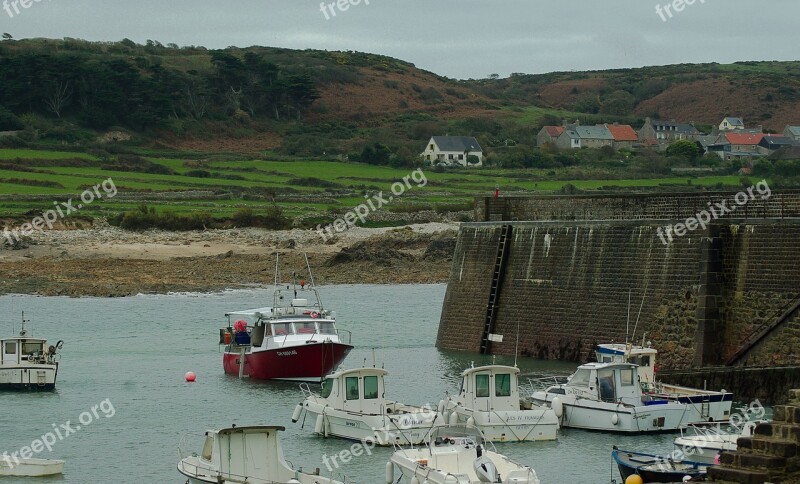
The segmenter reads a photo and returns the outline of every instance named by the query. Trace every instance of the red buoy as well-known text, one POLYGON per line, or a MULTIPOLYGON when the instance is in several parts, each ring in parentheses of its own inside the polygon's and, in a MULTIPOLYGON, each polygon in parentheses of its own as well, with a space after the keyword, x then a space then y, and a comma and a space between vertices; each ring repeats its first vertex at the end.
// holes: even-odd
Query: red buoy
POLYGON ((185 374, 185 380, 188 382, 195 382, 196 378, 196 374, 193 372, 190 371, 185 374))

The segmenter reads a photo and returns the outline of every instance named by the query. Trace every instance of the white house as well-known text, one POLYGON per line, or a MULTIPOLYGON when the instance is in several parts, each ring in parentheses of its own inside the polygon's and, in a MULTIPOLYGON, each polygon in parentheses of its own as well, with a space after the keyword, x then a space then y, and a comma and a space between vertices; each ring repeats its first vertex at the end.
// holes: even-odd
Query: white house
POLYGON ((719 131, 726 131, 741 130, 746 129, 742 118, 730 117, 725 117, 719 126, 719 131))
POLYGON ((419 155, 426 161, 429 161, 434 164, 438 162, 451 163, 457 163, 467 167, 469 156, 477 156, 478 162, 468 166, 482 166, 483 160, 483 151, 477 140, 473 137, 457 136, 433 136, 430 140, 424 152, 419 155))

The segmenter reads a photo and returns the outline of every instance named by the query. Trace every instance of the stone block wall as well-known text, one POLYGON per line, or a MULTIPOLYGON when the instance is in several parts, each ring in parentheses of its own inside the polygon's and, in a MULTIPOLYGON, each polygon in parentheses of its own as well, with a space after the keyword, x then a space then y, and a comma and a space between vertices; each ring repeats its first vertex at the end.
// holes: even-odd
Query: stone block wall
POLYGON ((727 482, 747 484, 761 484, 766 482, 781 483, 795 483, 800 482, 800 403, 800 390, 790 390, 789 404, 774 407, 772 422, 759 424, 755 429, 753 437, 743 437, 738 439, 736 452, 722 453, 720 467, 709 468, 708 475, 714 482, 727 482))

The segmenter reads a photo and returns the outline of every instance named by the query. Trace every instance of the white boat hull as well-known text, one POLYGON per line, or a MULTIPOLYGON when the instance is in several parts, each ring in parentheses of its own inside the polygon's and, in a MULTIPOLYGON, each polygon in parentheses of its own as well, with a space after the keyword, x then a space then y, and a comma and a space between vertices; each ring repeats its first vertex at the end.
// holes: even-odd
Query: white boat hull
MULTIPOLYGON (((408 484, 415 477, 420 482, 427 482, 431 484, 483 484, 472 469, 473 455, 466 459, 461 456, 452 455, 453 459, 448 459, 450 466, 444 468, 444 461, 438 464, 430 460, 429 456, 418 456, 421 458, 415 458, 413 453, 405 455, 397 451, 391 458, 391 462, 399 469, 408 484), (427 461, 427 466, 421 463, 427 461)), ((502 484, 536 484, 540 483, 533 469, 513 464, 503 456, 493 452, 483 452, 497 467, 502 479, 502 484)))
POLYGON ((19 463, 11 458, 10 462, 6 460, 0 460, 0 476, 33 477, 41 477, 62 474, 65 462, 62 460, 36 459, 19 459, 19 463))
POLYGON ((561 426, 571 428, 602 431, 630 433, 636 433, 670 431, 674 431, 692 422, 697 422, 695 414, 689 406, 671 402, 653 405, 631 406, 564 395, 540 392, 535 392, 532 399, 537 403, 550 405, 556 396, 560 401, 563 408, 563 413, 561 417, 561 426))
POLYGON ((458 415, 456 422, 449 423, 468 424, 470 417, 472 420, 471 424, 480 429, 487 441, 498 442, 512 442, 556 440, 559 426, 559 421, 553 410, 545 406, 537 409, 513 411, 498 411, 490 412, 476 411, 458 406, 450 409, 458 415))
POLYGON ((403 445, 414 445, 426 442, 431 429, 441 426, 445 422, 433 411, 424 411, 416 407, 405 407, 418 410, 405 413, 374 415, 352 412, 325 407, 309 399, 302 403, 307 414, 305 424, 314 426, 320 415, 323 419, 323 427, 320 433, 324 437, 332 436, 352 440, 369 442, 380 446, 403 445))
POLYGON ((32 364, 30 365, 15 365, 11 367, 0 366, 0 390, 52 390, 55 386, 57 375, 57 365, 32 364))

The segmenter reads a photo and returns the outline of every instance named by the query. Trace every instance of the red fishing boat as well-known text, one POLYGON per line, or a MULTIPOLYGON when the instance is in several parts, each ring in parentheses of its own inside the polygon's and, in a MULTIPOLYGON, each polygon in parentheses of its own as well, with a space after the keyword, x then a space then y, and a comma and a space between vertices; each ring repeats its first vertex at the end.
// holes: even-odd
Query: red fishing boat
POLYGON ((224 346, 223 367, 227 374, 264 380, 285 380, 319 382, 340 365, 352 348, 350 332, 336 328, 335 313, 324 308, 310 273, 311 283, 277 284, 279 274, 276 269, 276 288, 273 295, 273 306, 227 313, 228 327, 220 329, 220 344, 224 346))

